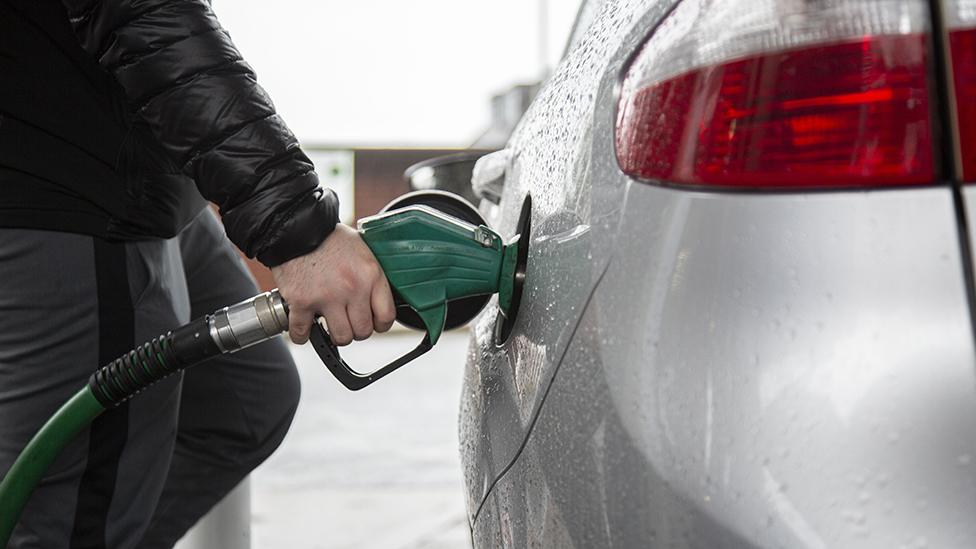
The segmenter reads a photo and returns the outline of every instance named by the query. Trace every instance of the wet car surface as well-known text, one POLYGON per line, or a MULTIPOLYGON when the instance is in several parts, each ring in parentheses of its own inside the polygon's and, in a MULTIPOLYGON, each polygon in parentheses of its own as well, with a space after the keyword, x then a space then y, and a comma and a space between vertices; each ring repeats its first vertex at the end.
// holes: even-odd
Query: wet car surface
MULTIPOLYGON (((967 547, 976 545, 976 463, 976 365, 967 281, 970 262, 959 197, 971 197, 940 172, 931 184, 898 187, 735 192, 641 180, 621 172, 614 140, 621 77, 641 45, 679 2, 611 1, 588 3, 590 17, 501 155, 506 165, 501 200, 489 221, 506 237, 519 232, 519 217, 530 201, 529 259, 521 307, 504 342, 498 338, 499 313, 490 305, 473 326, 462 395, 460 435, 468 515, 476 547, 902 547, 967 547)), ((876 2, 882 10, 905 3, 876 2)), ((706 10, 711 3, 684 1, 706 10)))

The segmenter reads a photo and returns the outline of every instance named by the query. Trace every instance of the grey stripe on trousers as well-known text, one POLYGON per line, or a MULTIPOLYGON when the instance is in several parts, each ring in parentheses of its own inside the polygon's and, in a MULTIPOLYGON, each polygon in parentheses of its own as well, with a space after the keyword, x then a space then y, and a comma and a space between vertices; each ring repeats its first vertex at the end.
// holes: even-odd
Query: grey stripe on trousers
MULTIPOLYGON (((102 418, 67 448, 30 501, 9 547, 54 549, 74 547, 139 548, 171 547, 181 535, 278 446, 289 426, 300 394, 297 373, 284 343, 275 341, 215 360, 162 382, 102 418)), ((88 236, 32 230, 0 229, 0 473, 5 472, 28 439, 55 409, 81 386, 99 364, 100 352, 126 338, 124 322, 130 322, 130 335, 138 344, 197 316, 255 294, 258 290, 211 212, 206 210, 175 239, 112 244, 88 236), (128 283, 106 279, 114 263, 128 283)))

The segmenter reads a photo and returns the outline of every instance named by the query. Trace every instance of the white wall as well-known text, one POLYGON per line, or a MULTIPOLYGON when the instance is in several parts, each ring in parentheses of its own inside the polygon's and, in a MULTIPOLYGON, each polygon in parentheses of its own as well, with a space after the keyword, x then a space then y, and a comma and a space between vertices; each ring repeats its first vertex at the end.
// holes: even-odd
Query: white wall
POLYGON ((276 0, 213 0, 213 7, 298 137, 308 144, 363 145, 465 146, 487 126, 490 95, 515 83, 535 81, 544 70, 539 51, 547 50, 550 61, 560 55, 580 0, 276 0), (543 1, 547 2, 547 48, 540 47, 539 5, 543 1))

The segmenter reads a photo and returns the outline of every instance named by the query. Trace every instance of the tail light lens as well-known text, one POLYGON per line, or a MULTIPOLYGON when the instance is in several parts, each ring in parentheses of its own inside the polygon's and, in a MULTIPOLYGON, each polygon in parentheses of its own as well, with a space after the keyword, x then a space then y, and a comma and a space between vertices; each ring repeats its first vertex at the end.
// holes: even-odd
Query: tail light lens
POLYGON ((946 17, 948 25, 950 50, 951 54, 958 125, 962 157, 963 176, 966 181, 976 181, 976 0, 949 0, 946 4, 946 17))
POLYGON ((624 172, 634 177, 683 184, 732 188, 781 189, 823 189, 932 183, 935 178, 927 62, 928 7, 924 0, 825 0, 814 2, 763 0, 745 3, 728 0, 683 0, 655 31, 628 67, 621 89, 616 126, 617 158, 624 172))

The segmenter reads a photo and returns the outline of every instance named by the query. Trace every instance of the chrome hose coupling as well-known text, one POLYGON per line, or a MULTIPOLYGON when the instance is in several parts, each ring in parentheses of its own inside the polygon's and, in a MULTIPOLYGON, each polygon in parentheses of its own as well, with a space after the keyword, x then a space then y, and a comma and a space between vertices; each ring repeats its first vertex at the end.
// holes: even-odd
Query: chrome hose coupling
POLYGON ((272 338, 288 330, 288 322, 287 309, 278 290, 272 290, 216 311, 209 319, 209 329, 211 337, 222 353, 231 353, 272 338))

